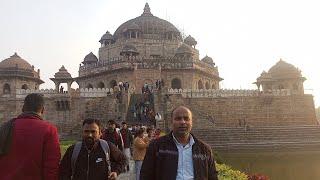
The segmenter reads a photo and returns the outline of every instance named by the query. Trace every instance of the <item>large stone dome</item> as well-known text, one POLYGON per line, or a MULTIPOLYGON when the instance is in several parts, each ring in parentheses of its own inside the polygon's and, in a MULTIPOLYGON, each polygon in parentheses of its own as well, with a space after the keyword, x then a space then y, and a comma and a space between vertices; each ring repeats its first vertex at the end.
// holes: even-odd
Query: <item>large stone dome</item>
POLYGON ((275 65, 270 68, 268 72, 272 78, 278 79, 289 78, 293 78, 302 77, 301 72, 300 70, 291 64, 290 64, 286 62, 281 59, 275 64, 275 65))
POLYGON ((22 69, 33 70, 33 68, 27 61, 23 59, 15 53, 14 55, 10 56, 10 58, 8 58, 0 62, 0 69, 10 69, 15 68, 22 69))
POLYGON ((159 18, 155 16, 154 17, 150 11, 150 9, 148 3, 146 3, 143 14, 140 16, 130 20, 124 23, 118 27, 114 34, 114 38, 117 39, 121 38, 126 30, 133 29, 137 29, 143 33, 141 34, 159 34, 164 36, 165 33, 170 32, 175 32, 180 33, 179 31, 174 25, 167 21, 159 18))

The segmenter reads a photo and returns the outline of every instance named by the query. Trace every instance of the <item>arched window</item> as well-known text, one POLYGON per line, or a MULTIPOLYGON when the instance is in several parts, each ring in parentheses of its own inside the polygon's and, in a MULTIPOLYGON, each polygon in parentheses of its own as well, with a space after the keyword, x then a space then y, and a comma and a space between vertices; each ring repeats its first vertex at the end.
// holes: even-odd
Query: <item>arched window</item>
POLYGON ((208 82, 206 82, 205 87, 206 89, 210 89, 210 86, 208 82))
POLYGON ((91 89, 93 88, 92 84, 88 84, 86 88, 91 89))
POLYGON ((203 89, 203 84, 201 80, 199 80, 198 83, 198 89, 203 89))
POLYGON ((28 87, 25 83, 24 86, 23 84, 21 88, 25 90, 29 89, 28 88, 28 87))
POLYGON ((182 88, 181 81, 181 80, 177 78, 173 78, 175 79, 172 79, 171 84, 171 88, 174 89, 181 89, 182 88))
POLYGON ((100 89, 105 88, 105 84, 103 82, 99 82, 98 84, 98 88, 102 88, 100 89))
POLYGON ((211 88, 213 89, 217 89, 214 83, 213 85, 212 83, 212 87, 211 88))
POLYGON ((10 85, 6 83, 3 88, 3 94, 10 94, 11 92, 10 85))
POLYGON ((109 87, 111 88, 113 88, 118 85, 117 84, 116 80, 112 80, 111 82, 110 80, 109 87))
POLYGON ((298 85, 296 84, 293 85, 293 90, 298 90, 298 85))

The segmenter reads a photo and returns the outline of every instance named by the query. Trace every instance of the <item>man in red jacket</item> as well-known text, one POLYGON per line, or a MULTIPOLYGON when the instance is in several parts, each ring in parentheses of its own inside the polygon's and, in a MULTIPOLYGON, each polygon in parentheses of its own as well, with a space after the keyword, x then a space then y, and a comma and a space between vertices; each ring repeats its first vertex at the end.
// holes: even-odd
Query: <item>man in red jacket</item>
POLYGON ((13 127, 11 144, 8 153, 0 156, 0 180, 58 180, 58 175, 59 161, 61 156, 60 153, 59 141, 58 137, 57 128, 48 122, 41 119, 44 111, 44 100, 42 94, 30 94, 25 98, 22 110, 23 113, 13 120, 13 127))

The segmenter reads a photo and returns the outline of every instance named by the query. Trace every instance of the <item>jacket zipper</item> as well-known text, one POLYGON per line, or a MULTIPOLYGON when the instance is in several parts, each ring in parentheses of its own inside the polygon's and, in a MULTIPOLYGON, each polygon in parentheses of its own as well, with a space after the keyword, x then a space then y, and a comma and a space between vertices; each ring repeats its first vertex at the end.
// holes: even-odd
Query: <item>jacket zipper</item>
POLYGON ((90 152, 88 152, 87 157, 87 178, 85 179, 89 180, 89 164, 90 156, 90 152))

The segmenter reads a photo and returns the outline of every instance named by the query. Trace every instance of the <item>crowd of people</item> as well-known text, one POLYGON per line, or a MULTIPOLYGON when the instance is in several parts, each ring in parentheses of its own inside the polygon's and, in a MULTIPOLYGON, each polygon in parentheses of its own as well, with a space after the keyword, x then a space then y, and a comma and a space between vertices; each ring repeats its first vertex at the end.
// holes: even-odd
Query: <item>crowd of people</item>
POLYGON ((135 163, 136 180, 169 180, 194 179, 217 180, 217 173, 215 166, 211 148, 200 140, 190 133, 192 128, 192 113, 187 107, 179 106, 172 111, 172 131, 166 135, 162 136, 160 129, 156 129, 152 126, 147 127, 137 125, 131 126, 122 121, 121 128, 117 128, 116 122, 113 119, 108 121, 106 128, 103 128, 100 120, 88 118, 83 120, 82 127, 82 140, 75 143, 68 148, 61 160, 60 148, 57 128, 49 122, 42 119, 44 111, 44 100, 42 94, 28 94, 25 99, 21 115, 3 124, 0 128, 0 174, 1 180, 58 180, 89 180, 93 179, 98 180, 113 180, 117 179, 118 175, 129 170, 129 160, 133 159, 135 163))

